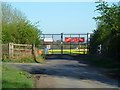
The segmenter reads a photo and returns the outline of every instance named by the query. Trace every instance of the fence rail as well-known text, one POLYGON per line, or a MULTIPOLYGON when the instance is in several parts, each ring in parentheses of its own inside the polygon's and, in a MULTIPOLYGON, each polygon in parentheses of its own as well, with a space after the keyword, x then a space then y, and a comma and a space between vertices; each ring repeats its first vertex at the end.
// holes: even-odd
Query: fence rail
POLYGON ((5 58, 17 57, 18 58, 29 56, 35 54, 36 50, 37 52, 37 47, 36 49, 34 44, 19 44, 9 43, 7 44, 2 44, 2 56, 3 60, 5 58))
POLYGON ((15 46, 31 46, 33 45, 27 44, 12 44, 15 46))

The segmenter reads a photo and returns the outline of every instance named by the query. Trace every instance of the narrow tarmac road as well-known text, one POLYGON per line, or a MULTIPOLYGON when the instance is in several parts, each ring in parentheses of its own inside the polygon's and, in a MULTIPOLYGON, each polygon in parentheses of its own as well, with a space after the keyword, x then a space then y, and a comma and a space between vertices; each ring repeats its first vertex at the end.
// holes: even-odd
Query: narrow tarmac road
POLYGON ((88 62, 82 60, 78 60, 71 56, 66 55, 62 56, 52 55, 47 57, 47 61, 45 63, 41 64, 36 63, 28 64, 6 63, 7 64, 11 64, 15 66, 36 76, 37 78, 35 80, 35 88, 118 88, 118 81, 113 79, 111 79, 101 74, 101 72, 109 71, 107 69, 99 68, 90 66, 88 62))

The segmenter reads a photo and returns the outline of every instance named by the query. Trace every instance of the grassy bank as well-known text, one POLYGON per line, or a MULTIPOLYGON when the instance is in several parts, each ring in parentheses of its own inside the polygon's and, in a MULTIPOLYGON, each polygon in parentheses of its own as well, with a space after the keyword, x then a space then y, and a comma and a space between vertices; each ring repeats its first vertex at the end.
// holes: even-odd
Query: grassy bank
POLYGON ((108 68, 119 68, 120 64, 120 62, 117 61, 113 59, 105 57, 98 57, 85 55, 83 55, 78 57, 82 60, 86 60, 91 62, 91 64, 92 64, 99 67, 108 68))
POLYGON ((12 66, 8 65, 3 65, 2 70, 2 88, 33 88, 34 87, 33 84, 33 78, 30 78, 30 74, 26 72, 22 71, 19 70, 12 66))
MULTIPOLYGON (((13 60, 15 59, 2 59, 2 62, 6 62, 17 63, 36 63, 34 59, 32 58, 34 57, 25 57, 27 58, 17 59, 13 60)), ((36 61, 40 63, 43 63, 44 61, 44 57, 40 55, 36 57, 36 61)))

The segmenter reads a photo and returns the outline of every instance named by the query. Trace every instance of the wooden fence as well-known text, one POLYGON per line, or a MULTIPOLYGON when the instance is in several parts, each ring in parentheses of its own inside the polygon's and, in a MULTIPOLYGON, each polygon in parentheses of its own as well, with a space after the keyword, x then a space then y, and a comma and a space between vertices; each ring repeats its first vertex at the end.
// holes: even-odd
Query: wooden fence
POLYGON ((17 58, 18 59, 19 58, 28 57, 34 54, 36 54, 37 50, 37 47, 36 49, 34 44, 30 45, 31 44, 19 44, 9 43, 7 44, 2 44, 2 57, 3 59, 8 58, 17 58))

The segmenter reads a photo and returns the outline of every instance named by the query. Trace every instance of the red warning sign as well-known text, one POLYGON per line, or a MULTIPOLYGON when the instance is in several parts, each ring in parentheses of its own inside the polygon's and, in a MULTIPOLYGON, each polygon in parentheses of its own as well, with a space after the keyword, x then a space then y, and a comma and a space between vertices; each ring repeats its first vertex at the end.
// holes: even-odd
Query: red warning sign
POLYGON ((84 42, 84 37, 65 37, 65 42, 84 42))

